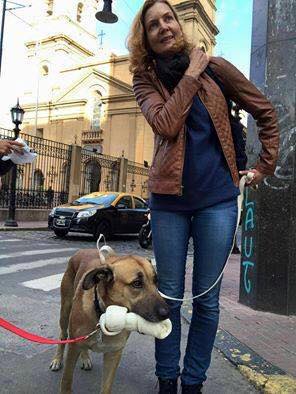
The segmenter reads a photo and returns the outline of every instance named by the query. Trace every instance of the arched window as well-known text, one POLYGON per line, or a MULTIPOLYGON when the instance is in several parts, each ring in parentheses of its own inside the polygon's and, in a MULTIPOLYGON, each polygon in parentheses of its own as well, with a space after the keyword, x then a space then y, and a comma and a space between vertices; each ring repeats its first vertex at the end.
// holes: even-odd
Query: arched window
POLYGON ((92 93, 92 102, 91 121, 91 130, 94 131, 100 131, 102 108, 101 95, 99 91, 96 91, 92 93))
POLYGON ((46 75, 47 77, 49 73, 49 69, 48 65, 45 64, 41 66, 41 75, 45 77, 46 75))
POLYGON ((68 190, 67 189, 68 179, 70 172, 70 168, 68 162, 64 162, 60 171, 61 175, 61 185, 62 191, 68 190))
POLYGON ((44 177, 43 172, 39 169, 38 169, 34 171, 33 180, 33 185, 35 190, 41 190, 44 185, 44 177))
POLYGON ((54 0, 46 0, 47 7, 47 11, 46 11, 49 16, 53 14, 53 6, 54 0))
POLYGON ((76 17, 78 22, 81 22, 81 17, 83 10, 83 5, 84 7, 83 3, 79 2, 77 6, 77 17, 76 17))
POLYGON ((208 50, 208 46, 206 42, 204 41, 200 41, 200 49, 202 49, 206 54, 208 50))
POLYGON ((84 182, 84 192, 85 194, 94 192, 99 190, 101 179, 101 168, 100 164, 96 161, 92 160, 85 165, 84 182))
POLYGON ((23 183, 23 178, 24 172, 23 168, 19 167, 17 167, 17 171, 16 186, 16 190, 22 189, 23 183))

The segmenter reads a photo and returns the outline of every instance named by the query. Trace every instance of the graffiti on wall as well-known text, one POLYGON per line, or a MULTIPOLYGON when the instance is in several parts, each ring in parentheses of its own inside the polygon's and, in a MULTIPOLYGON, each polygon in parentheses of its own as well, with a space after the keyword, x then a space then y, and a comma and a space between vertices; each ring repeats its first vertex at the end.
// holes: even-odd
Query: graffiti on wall
POLYGON ((255 268, 255 233, 256 229, 255 216, 255 201, 250 200, 250 189, 246 188, 245 192, 244 207, 245 213, 245 217, 243 225, 244 227, 244 234, 242 242, 242 261, 243 282, 245 293, 249 294, 253 291, 254 287, 252 278, 254 277, 253 273, 255 268))

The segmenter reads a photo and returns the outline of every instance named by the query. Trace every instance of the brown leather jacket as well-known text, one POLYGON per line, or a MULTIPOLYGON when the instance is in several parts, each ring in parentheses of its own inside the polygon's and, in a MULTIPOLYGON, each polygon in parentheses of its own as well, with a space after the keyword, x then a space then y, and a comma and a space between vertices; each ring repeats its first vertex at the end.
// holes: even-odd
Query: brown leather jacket
MULTIPOLYGON (((226 102, 221 90, 211 78, 204 72, 198 79, 185 75, 181 80, 171 95, 156 76, 155 71, 152 69, 146 72, 134 75, 133 82, 133 87, 136 98, 142 112, 155 134, 154 154, 149 176, 149 189, 152 193, 182 195, 182 178, 185 150, 185 121, 191 107, 194 95, 198 94, 206 108, 212 120, 220 142, 224 155, 229 167, 234 183, 238 186, 239 179, 226 102)), ((266 175, 273 175, 278 154, 279 136, 276 114, 272 105, 251 82, 230 63, 223 58, 211 57, 209 65, 224 86, 228 97, 253 116, 259 128, 259 138, 262 144, 262 149, 255 169, 266 175)))

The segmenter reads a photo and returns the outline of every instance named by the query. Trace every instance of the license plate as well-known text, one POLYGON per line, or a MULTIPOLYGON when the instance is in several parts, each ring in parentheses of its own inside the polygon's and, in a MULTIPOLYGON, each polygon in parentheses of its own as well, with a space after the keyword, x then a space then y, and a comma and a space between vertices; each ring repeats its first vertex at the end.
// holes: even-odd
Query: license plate
POLYGON ((60 226, 65 226, 66 224, 66 220, 64 219, 56 219, 56 224, 60 226))

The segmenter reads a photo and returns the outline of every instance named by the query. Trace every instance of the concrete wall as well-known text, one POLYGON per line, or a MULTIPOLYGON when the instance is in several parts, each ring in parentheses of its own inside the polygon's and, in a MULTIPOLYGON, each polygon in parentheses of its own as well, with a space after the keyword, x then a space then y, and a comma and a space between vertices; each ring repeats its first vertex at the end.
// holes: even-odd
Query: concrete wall
MULTIPOLYGON (((28 222, 33 221, 47 221, 49 213, 52 209, 43 209, 45 210, 37 209, 16 209, 16 220, 19 221, 24 221, 28 222)), ((8 216, 8 209, 0 209, 0 222, 6 220, 8 216)))

